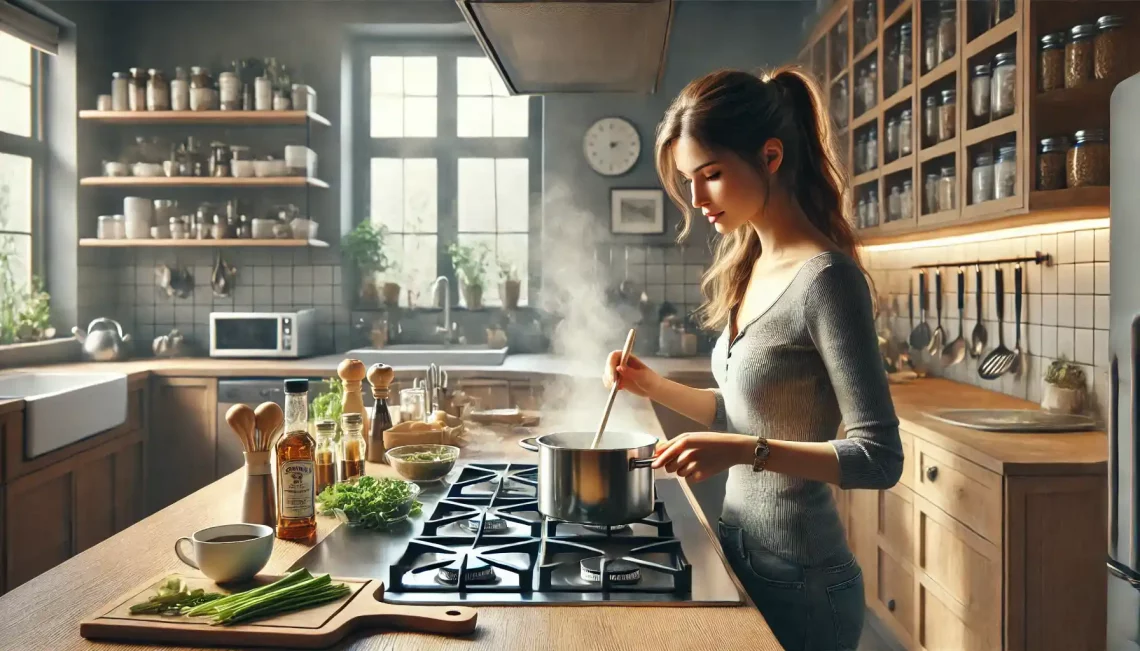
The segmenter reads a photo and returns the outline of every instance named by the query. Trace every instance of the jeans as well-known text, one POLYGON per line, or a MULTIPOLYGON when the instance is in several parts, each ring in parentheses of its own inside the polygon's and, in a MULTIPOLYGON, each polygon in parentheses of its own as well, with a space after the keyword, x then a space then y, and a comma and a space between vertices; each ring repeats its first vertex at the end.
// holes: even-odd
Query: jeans
POLYGON ((865 601, 862 571, 849 549, 818 566, 807 567, 784 559, 764 549, 745 549, 742 529, 718 522, 720 541, 731 566, 780 643, 788 651, 854 651, 858 645, 864 620, 865 601))

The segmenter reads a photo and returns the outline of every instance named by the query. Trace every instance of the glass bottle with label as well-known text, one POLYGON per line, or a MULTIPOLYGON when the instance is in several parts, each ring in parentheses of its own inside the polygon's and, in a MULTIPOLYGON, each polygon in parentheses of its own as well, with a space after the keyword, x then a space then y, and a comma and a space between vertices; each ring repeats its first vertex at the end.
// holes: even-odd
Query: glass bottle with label
POLYGON ((277 444, 276 451, 278 513, 276 536, 281 539, 313 543, 316 537, 315 496, 315 456, 316 444, 308 429, 308 396, 309 382, 305 379, 287 379, 285 383, 285 417, 284 434, 277 444))
POLYGON ((366 445, 362 434, 364 421, 361 413, 344 413, 341 418, 342 435, 341 439, 339 460, 339 481, 352 481, 364 475, 365 471, 366 445))
POLYGON ((316 422, 317 437, 315 455, 315 494, 319 496, 324 489, 336 483, 337 478, 336 469, 336 444, 334 440, 337 426, 335 421, 324 419, 316 422))

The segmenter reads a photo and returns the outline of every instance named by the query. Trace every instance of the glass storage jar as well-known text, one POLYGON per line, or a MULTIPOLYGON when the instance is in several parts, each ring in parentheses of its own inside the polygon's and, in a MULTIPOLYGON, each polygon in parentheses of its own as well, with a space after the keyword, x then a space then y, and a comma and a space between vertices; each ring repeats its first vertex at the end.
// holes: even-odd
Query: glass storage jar
POLYGON ((190 86, 190 110, 195 111, 203 111, 212 110, 212 101, 213 93, 212 84, 208 70, 204 67, 194 66, 191 67, 190 86))
POLYGON ((836 84, 835 98, 832 112, 834 116, 836 124, 841 128, 845 127, 848 122, 848 97, 847 76, 843 76, 836 84))
POLYGON ((867 158, 866 152, 867 142, 867 138, 866 134, 861 134, 856 137, 855 150, 853 158, 853 163, 856 173, 861 173, 866 171, 865 165, 867 158))
POLYGON ((115 215, 100 215, 97 220, 97 227, 96 238, 102 240, 117 239, 114 221, 115 215))
POLYGON ((1074 142, 1067 152, 1067 187, 1104 186, 1109 185, 1109 146, 1107 134, 1103 129, 1078 130, 1074 135, 1074 142))
POLYGON ((864 91, 864 106, 869 109, 877 104, 878 74, 876 62, 873 60, 868 63, 867 72, 866 85, 864 91))
POLYGON ((956 11, 951 7, 942 9, 939 14, 937 33, 937 44, 938 62, 940 63, 953 57, 956 50, 956 11))
POLYGON ((868 191, 867 210, 867 227, 878 227, 880 220, 880 207, 877 190, 872 189, 868 191))
POLYGON ((954 210, 955 206, 956 185, 955 170, 953 166, 941 167, 941 172, 937 182, 938 192, 937 204, 939 212, 954 210))
POLYGON ((1078 87, 1094 77, 1094 45, 1093 41, 1097 28, 1092 24, 1080 24, 1070 28, 1070 37, 1065 47, 1065 88, 1072 88, 1078 87))
POLYGON ((877 130, 873 127, 868 134, 865 154, 866 158, 865 165, 865 169, 869 171, 875 169, 878 163, 878 146, 879 144, 877 130))
POLYGON ((1001 199, 1014 196, 1016 177, 1016 145, 1006 145, 999 148, 999 152, 993 167, 994 187, 994 199, 1001 199))
POLYGON ((856 207, 856 226, 859 230, 867 227, 867 205, 866 198, 860 195, 856 207))
POLYGON ((922 60, 923 68, 922 72, 928 72, 938 65, 937 35, 937 20, 934 18, 929 18, 923 21, 922 38, 922 60))
POLYGON ((146 89, 146 107, 148 111, 165 111, 171 109, 170 94, 170 89, 169 84, 164 74, 160 69, 149 69, 149 76, 146 89))
POLYGON ((1066 152, 1069 146, 1069 138, 1059 137, 1040 139, 1037 161, 1037 190, 1058 190, 1066 187, 1066 152))
POLYGON ((1015 0, 994 0, 993 5, 994 10, 993 21, 993 26, 1013 16, 1016 8, 1015 0))
POLYGON ((928 173, 925 178, 924 190, 926 209, 926 214, 932 214, 939 211, 938 204, 938 187, 939 175, 936 173, 928 173))
POLYGON ((912 112, 909 108, 904 110, 900 113, 899 126, 899 157, 910 155, 913 151, 913 131, 912 112))
POLYGON ((898 221, 901 217, 901 187, 897 185, 892 187, 888 199, 888 204, 886 220, 888 222, 898 221))
POLYGON ((987 122, 990 118, 991 106, 991 82, 992 70, 990 64, 979 64, 973 66, 970 87, 970 100, 971 114, 979 124, 987 122))
POLYGON ((128 95, 129 103, 129 110, 134 111, 146 111, 146 91, 148 78, 148 74, 146 70, 141 68, 130 68, 129 91, 128 95))
POLYGON ((242 100, 241 91, 241 81, 237 74, 231 71, 221 72, 218 79, 220 100, 220 110, 229 111, 241 110, 241 104, 242 100))
POLYGON ((885 140, 885 154, 886 160, 892 161, 899 157, 899 123, 898 118, 892 117, 887 120, 885 140))
POLYGON ((1097 31, 1094 41, 1094 75, 1096 79, 1105 79, 1114 78, 1124 73, 1122 61, 1126 61, 1126 36, 1121 28, 1124 24, 1123 17, 1116 15, 1106 15, 1100 17, 1096 22, 1097 31))
POLYGON ((130 82, 128 73, 120 72, 114 72, 112 75, 112 111, 130 111, 130 82))
POLYGON ((938 99, 933 95, 926 96, 923 117, 923 139, 929 145, 938 142, 938 119, 939 115, 938 110, 938 99))
POLYGON ((185 111, 190 109, 190 83, 189 78, 184 68, 180 67, 175 67, 175 76, 170 82, 170 91, 171 109, 178 111, 185 111))
POLYGON ((1065 83, 1065 35, 1062 31, 1042 36, 1040 42, 1038 67, 1039 71, 1039 90, 1043 92, 1054 90, 1064 87, 1065 83))
POLYGON ((903 180, 902 189, 900 219, 908 220, 913 217, 914 198, 913 191, 913 182, 909 179, 903 180))
POLYGON ((994 173, 994 159, 991 153, 985 152, 977 155, 974 160, 974 164, 971 174, 971 204, 979 204, 993 199, 995 178, 994 173))
POLYGON ((938 109, 938 143, 955 137, 956 123, 956 93, 954 89, 941 90, 941 102, 938 109))
POLYGON ((898 68, 898 89, 906 88, 912 81, 912 63, 913 59, 912 54, 913 49, 912 38, 912 23, 908 21, 901 24, 899 28, 899 35, 898 44, 899 54, 897 62, 898 68))
POLYGON ((1013 114, 1016 109, 1016 66, 1015 53, 1011 51, 996 54, 994 58, 991 95, 992 118, 996 119, 1013 114))
POLYGON ((866 3, 865 18, 863 25, 862 45, 865 46, 875 40, 877 35, 877 8, 874 0, 866 3))

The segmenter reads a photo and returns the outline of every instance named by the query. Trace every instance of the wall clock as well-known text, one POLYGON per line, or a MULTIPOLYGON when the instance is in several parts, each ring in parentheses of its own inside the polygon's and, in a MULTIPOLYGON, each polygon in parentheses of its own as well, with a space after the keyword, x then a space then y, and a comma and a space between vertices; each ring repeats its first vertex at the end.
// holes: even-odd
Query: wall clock
POLYGON ((583 142, 584 154, 591 168, 598 173, 607 176, 617 176, 630 170, 637 161, 640 151, 640 138, 635 127, 627 120, 615 116, 598 120, 586 131, 583 142))

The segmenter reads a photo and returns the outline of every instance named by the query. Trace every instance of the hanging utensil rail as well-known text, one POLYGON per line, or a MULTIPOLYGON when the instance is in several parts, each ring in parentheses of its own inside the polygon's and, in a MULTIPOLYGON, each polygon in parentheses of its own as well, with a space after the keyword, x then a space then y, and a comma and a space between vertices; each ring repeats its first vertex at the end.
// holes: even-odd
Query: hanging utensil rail
POLYGON ((1052 266, 1053 260, 1051 254, 1046 254, 1039 251, 1033 256, 984 260, 965 262, 954 262, 936 263, 913 265, 910 269, 936 269, 945 267, 960 266, 985 266, 1002 264, 1025 263, 1030 263, 1043 264, 1047 266, 1052 266))

